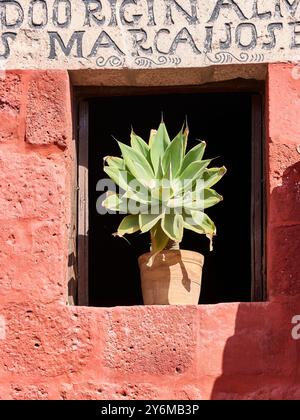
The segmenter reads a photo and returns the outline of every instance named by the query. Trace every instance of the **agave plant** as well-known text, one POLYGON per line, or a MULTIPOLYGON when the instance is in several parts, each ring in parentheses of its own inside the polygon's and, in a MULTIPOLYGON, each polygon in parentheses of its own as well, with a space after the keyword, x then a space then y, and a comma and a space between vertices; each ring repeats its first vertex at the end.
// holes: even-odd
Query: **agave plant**
POLYGON ((150 231, 151 235, 151 251, 155 253, 169 247, 171 242, 181 243, 184 228, 206 235, 211 239, 216 233, 216 228, 214 223, 205 212, 205 209, 213 206, 222 200, 222 196, 210 188, 221 179, 226 172, 226 167, 215 168, 217 167, 207 168, 213 159, 203 160, 206 145, 203 141, 187 152, 188 128, 185 124, 176 137, 171 141, 163 121, 157 130, 151 130, 149 142, 147 143, 132 131, 131 136, 131 146, 118 142, 123 157, 105 157, 104 171, 120 188, 120 193, 110 193, 103 203, 104 207, 110 210, 128 214, 121 222, 116 235, 122 236, 140 231, 144 233, 150 231))

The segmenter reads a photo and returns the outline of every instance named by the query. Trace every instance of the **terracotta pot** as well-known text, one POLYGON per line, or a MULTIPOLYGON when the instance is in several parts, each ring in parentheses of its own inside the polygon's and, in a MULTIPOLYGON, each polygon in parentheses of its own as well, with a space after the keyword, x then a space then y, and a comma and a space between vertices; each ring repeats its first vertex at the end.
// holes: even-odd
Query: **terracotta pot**
POLYGON ((199 300, 201 286, 202 270, 204 262, 204 256, 196 252, 184 250, 165 250, 156 255, 153 262, 153 256, 150 252, 139 257, 139 263, 141 275, 142 290, 144 303, 146 305, 197 305, 199 300))

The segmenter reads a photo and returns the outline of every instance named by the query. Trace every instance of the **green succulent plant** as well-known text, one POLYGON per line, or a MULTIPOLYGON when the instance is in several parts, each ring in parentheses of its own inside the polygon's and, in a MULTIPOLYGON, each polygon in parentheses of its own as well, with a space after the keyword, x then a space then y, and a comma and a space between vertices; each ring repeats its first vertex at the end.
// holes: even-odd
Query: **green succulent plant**
POLYGON ((131 146, 118 142, 123 157, 105 157, 104 171, 120 188, 122 192, 108 194, 102 205, 109 210, 128 214, 121 222, 116 235, 122 236, 140 231, 144 233, 151 231, 151 251, 155 253, 167 248, 172 241, 180 243, 182 239, 184 228, 191 230, 199 234, 204 234, 211 238, 216 234, 216 228, 214 223, 204 211, 218 203, 223 199, 212 187, 226 174, 226 167, 214 168, 208 168, 212 159, 203 160, 206 144, 205 142, 201 142, 187 152, 188 128, 185 124, 176 137, 171 141, 163 121, 157 130, 151 130, 149 142, 147 143, 132 131, 131 136, 131 146))

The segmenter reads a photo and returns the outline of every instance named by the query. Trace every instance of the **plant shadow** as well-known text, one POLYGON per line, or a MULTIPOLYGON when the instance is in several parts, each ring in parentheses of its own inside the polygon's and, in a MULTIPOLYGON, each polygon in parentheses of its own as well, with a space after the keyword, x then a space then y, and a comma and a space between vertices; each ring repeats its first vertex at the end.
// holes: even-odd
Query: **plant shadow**
MULTIPOLYGON (((300 396, 299 385, 294 386, 295 382, 299 384, 299 373, 297 368, 299 355, 299 347, 291 337, 291 320, 295 315, 300 313, 300 304, 292 297, 300 294, 299 280, 300 276, 299 254, 300 246, 300 161, 284 169, 282 176, 278 170, 277 186, 273 188, 269 201, 269 218, 268 223, 273 226, 269 229, 268 288, 268 295, 273 300, 277 295, 286 300, 285 304, 274 304, 266 302, 239 303, 232 325, 235 331, 225 342, 222 358, 222 373, 216 380, 212 390, 210 400, 235 399, 293 399, 296 394, 300 396)), ((222 316, 230 322, 230 314, 233 307, 223 305, 222 316)), ((219 351, 211 341, 212 351, 219 351)), ((231 326, 227 325, 223 328, 228 330, 231 326)))

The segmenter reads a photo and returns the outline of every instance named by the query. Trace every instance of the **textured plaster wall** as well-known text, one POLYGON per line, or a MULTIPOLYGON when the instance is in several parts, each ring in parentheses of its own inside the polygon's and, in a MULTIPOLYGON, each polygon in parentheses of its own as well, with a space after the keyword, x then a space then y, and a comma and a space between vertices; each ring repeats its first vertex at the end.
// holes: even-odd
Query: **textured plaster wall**
POLYGON ((70 176, 72 165, 72 143, 69 75, 64 71, 12 71, 0 80, 0 398, 50 399, 165 398, 221 398, 300 398, 300 342, 291 338, 292 317, 300 312, 300 156, 299 152, 300 138, 300 81, 292 77, 292 66, 278 64, 269 66, 266 109, 268 133, 266 137, 268 222, 267 265, 269 303, 228 304, 192 307, 137 307, 105 309, 67 306, 67 268, 70 219, 70 176))

